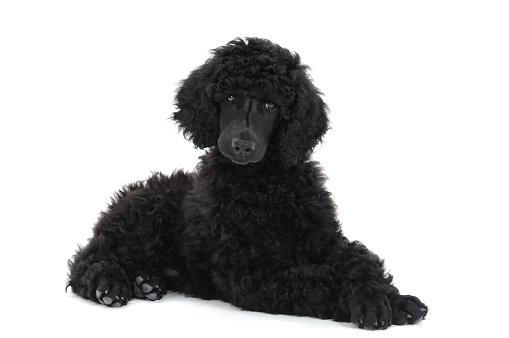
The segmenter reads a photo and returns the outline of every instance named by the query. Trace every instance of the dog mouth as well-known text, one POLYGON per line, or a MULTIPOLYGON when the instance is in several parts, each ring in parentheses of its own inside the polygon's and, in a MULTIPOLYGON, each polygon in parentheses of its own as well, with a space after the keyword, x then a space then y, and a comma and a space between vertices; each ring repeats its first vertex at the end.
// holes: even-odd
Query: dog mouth
POLYGON ((240 165, 247 165, 247 164, 260 162, 263 157, 259 158, 257 157, 259 156, 249 156, 245 157, 243 156, 239 156, 235 154, 228 154, 224 152, 219 149, 222 154, 231 161, 235 164, 240 165))
POLYGON ((249 163, 250 163, 250 162, 244 159, 235 159, 230 157, 229 159, 234 163, 238 165, 245 165, 249 163))

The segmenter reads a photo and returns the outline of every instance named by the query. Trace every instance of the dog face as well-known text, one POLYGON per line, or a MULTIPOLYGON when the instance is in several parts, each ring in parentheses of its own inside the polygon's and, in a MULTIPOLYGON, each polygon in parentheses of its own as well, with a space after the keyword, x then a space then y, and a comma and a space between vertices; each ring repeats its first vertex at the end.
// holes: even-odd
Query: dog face
POLYGON ((237 164, 256 163, 263 159, 266 150, 273 132, 279 120, 280 111, 285 109, 272 101, 263 102, 265 101, 242 95, 231 94, 219 102, 220 108, 219 116, 220 134, 218 141, 218 147, 221 153, 237 164))
POLYGON ((218 147, 221 154, 238 164, 256 163, 263 159, 268 148, 277 149, 277 157, 271 157, 271 161, 277 161, 286 169, 306 159, 311 151, 328 129, 327 107, 320 97, 321 93, 313 84, 307 74, 308 67, 301 64, 299 56, 265 39, 253 38, 232 40, 226 45, 214 49, 210 58, 200 67, 196 69, 183 81, 176 95, 175 102, 178 109, 172 117, 179 125, 185 136, 199 148, 218 147))

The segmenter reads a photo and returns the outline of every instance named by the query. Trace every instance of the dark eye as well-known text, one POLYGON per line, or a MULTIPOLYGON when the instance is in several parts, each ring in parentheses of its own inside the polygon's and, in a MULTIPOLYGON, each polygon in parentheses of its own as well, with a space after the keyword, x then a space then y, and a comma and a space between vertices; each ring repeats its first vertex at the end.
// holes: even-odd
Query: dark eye
POLYGON ((273 102, 267 102, 265 105, 266 109, 271 110, 271 111, 276 109, 277 107, 277 105, 273 102))
POLYGON ((229 102, 233 102, 235 101, 235 97, 232 93, 232 95, 229 95, 227 98, 227 99, 229 102))

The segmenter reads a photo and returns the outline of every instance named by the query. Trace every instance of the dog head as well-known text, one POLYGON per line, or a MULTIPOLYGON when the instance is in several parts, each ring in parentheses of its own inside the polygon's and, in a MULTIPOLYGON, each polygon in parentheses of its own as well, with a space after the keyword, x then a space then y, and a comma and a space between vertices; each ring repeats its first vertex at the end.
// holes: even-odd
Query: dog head
POLYGON ((322 138, 328 128, 327 108, 320 96, 321 94, 312 83, 307 73, 308 67, 301 64, 299 56, 265 39, 249 38, 234 40, 227 44, 212 51, 212 56, 200 67, 194 70, 178 89, 175 101, 178 111, 173 114, 172 118, 177 121, 185 136, 199 148, 217 146, 222 154, 237 164, 257 163, 264 158, 267 148, 272 145, 278 150, 280 160, 285 167, 290 167, 305 159, 307 155, 322 138))

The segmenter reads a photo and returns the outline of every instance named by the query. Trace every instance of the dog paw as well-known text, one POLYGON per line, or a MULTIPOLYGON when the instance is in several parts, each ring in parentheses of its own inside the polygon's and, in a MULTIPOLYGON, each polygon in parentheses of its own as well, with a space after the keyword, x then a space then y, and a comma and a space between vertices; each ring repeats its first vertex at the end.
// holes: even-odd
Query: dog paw
POLYGON ((348 302, 351 314, 350 321, 362 328, 370 330, 382 330, 386 329, 391 325, 392 317, 391 305, 387 296, 383 294, 360 294, 352 297, 348 302))
POLYGON ((134 293, 136 297, 143 299, 148 299, 152 301, 161 299, 166 293, 166 288, 162 280, 159 276, 155 274, 151 274, 147 272, 142 272, 135 278, 134 287, 134 293))
POLYGON ((100 279, 99 285, 96 289, 95 296, 98 302, 107 306, 112 307, 120 307, 127 304, 127 303, 132 297, 131 292, 128 287, 117 280, 108 277, 104 277, 100 279))
POLYGON ((416 297, 412 296, 403 296, 399 295, 391 298, 392 314, 393 320, 393 324, 397 325, 414 324, 418 323, 424 319, 428 311, 428 307, 423 303, 416 297))

